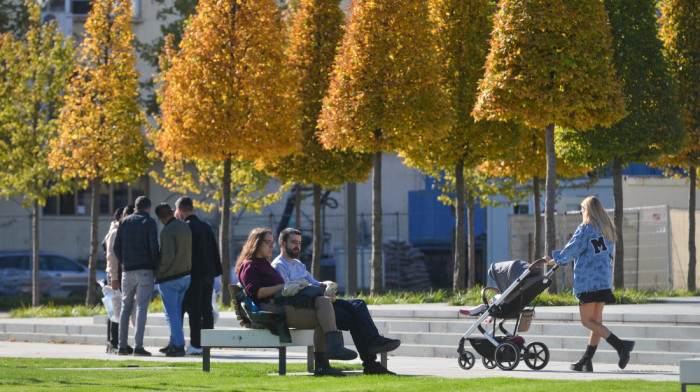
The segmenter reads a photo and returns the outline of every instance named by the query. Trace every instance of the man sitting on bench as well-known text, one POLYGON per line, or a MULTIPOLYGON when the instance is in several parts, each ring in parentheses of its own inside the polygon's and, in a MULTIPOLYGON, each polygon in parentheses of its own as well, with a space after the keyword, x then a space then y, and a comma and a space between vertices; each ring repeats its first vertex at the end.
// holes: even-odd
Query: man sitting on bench
MULTIPOLYGON (((395 374, 387 369, 378 362, 376 354, 386 351, 392 351, 400 346, 400 340, 387 338, 379 334, 378 330, 373 321, 364 300, 360 299, 337 299, 332 296, 337 328, 341 330, 349 330, 363 364, 363 374, 395 374)), ((301 246, 301 232, 293 227, 282 230, 279 236, 280 255, 273 260, 272 265, 280 274, 286 283, 302 279, 307 281, 310 285, 320 286, 325 289, 324 284, 316 280, 306 269, 305 265, 297 259, 299 255, 301 246)))

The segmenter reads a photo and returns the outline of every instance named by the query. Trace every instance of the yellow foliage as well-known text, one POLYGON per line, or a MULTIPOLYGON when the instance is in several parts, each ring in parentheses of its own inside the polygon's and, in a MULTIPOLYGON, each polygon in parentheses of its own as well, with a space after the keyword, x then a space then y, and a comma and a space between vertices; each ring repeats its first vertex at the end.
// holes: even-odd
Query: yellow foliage
POLYGON ((148 163, 145 148, 145 140, 141 128, 144 123, 144 117, 138 106, 138 74, 135 69, 135 57, 133 53, 134 35, 131 31, 132 10, 130 2, 114 0, 95 0, 85 25, 86 35, 78 50, 80 56, 78 69, 71 81, 66 94, 66 104, 60 115, 61 125, 58 138, 52 141, 52 150, 48 158, 50 165, 61 169, 64 176, 87 181, 100 178, 108 182, 130 181, 143 173, 148 163))

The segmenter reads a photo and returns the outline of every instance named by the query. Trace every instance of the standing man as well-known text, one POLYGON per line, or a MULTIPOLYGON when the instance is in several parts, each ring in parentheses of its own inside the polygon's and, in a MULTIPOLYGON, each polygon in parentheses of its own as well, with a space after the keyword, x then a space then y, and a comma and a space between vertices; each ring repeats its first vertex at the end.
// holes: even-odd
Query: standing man
POLYGON ((188 223, 192 234, 192 254, 191 281, 190 286, 185 295, 183 311, 188 313, 190 330, 190 344, 185 352, 189 355, 202 355, 201 340, 201 329, 214 329, 214 323, 212 301, 212 295, 215 278, 223 274, 219 251, 214 233, 210 225, 200 220, 194 213, 193 202, 189 196, 182 196, 175 203, 178 217, 188 223))
POLYGON ((164 226, 160 235, 160 257, 155 272, 156 283, 158 284, 166 320, 170 329, 170 343, 169 348, 164 354, 169 357, 185 356, 184 339, 182 320, 182 305, 185 294, 190 284, 190 273, 192 249, 192 237, 189 225, 174 218, 174 210, 166 203, 161 203, 156 208, 156 215, 164 226))
MULTIPOLYGON (((377 360, 376 354, 386 351, 392 351, 400 346, 400 340, 387 338, 380 334, 370 315, 365 301, 361 299, 337 299, 332 297, 336 320, 337 328, 341 330, 349 330, 356 348, 362 361, 364 374, 396 374, 383 367, 377 360)), ((279 234, 279 245, 282 253, 272 262, 272 266, 278 271, 286 283, 299 279, 305 279, 309 284, 322 287, 325 291, 325 285, 316 280, 306 269, 303 263, 297 259, 301 249, 301 232, 293 228, 286 228, 279 234)), ((318 373, 320 367, 329 366, 328 360, 322 355, 315 358, 318 373)))
POLYGON ((122 267, 122 309, 119 326, 119 344, 118 355, 129 355, 127 347, 129 319, 134 303, 134 295, 137 294, 136 330, 134 338, 135 344, 133 355, 138 356, 150 356, 151 354, 143 348, 143 340, 147 316, 147 312, 154 286, 154 271, 159 253, 156 221, 150 217, 151 201, 145 196, 140 196, 135 200, 136 211, 130 216, 123 218, 118 228, 114 246, 114 252, 122 267))

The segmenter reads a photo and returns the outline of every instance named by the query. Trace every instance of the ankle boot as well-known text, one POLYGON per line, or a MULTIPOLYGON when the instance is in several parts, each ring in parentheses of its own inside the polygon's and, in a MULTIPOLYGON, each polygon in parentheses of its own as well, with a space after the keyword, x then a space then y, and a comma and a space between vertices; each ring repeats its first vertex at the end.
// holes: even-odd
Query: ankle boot
POLYGON ((326 344, 325 359, 347 360, 351 360, 357 358, 357 353, 351 350, 344 347, 343 337, 341 331, 335 331, 331 332, 326 332, 325 334, 326 344))
POLYGON ((597 349, 597 346, 588 345, 586 351, 578 362, 571 364, 570 369, 575 371, 579 371, 592 372, 593 370, 592 363, 592 359, 597 349))
POLYGON ((346 375, 342 371, 335 369, 331 367, 327 358, 325 358, 324 353, 320 353, 314 352, 315 362, 315 367, 314 376, 329 376, 342 377, 346 375))
POLYGON ((611 333, 609 337, 605 339, 609 344, 615 348, 618 353, 619 359, 618 365, 620 369, 624 369, 629 361, 630 357, 630 353, 633 349, 635 345, 635 341, 623 340, 619 339, 617 336, 611 333))

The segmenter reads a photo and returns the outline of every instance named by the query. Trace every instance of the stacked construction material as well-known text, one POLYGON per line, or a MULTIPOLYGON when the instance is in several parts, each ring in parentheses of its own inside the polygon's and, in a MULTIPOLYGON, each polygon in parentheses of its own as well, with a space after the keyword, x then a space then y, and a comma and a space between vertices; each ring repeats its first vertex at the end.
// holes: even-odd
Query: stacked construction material
POLYGON ((425 263, 425 257, 421 251, 413 247, 409 242, 399 239, 389 239, 384 242, 383 246, 385 269, 385 275, 384 286, 386 290, 426 290, 430 289, 430 284, 429 275, 425 263))

